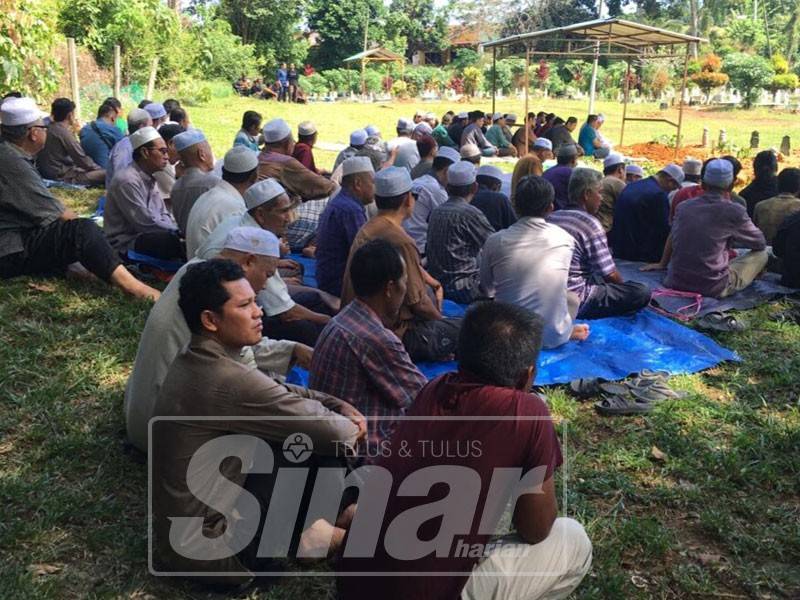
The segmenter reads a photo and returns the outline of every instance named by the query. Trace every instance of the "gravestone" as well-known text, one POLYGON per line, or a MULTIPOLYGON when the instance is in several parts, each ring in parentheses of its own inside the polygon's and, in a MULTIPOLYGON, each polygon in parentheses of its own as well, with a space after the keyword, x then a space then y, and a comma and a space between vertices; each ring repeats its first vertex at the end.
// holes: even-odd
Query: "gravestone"
POLYGON ((709 144, 709 129, 707 128, 703 128, 702 141, 702 146, 703 148, 707 148, 709 144))
POLYGON ((753 149, 757 149, 759 146, 760 137, 758 131, 754 131, 751 133, 750 144, 750 148, 753 149))
POLYGON ((791 145, 790 136, 787 135, 782 138, 780 149, 781 153, 786 156, 790 155, 791 151, 791 145))

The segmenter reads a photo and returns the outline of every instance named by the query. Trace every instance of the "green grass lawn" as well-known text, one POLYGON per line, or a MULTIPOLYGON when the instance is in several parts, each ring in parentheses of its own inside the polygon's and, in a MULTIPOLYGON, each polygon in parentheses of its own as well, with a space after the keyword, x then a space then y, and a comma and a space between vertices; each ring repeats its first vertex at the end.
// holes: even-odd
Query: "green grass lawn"
MULTIPOLYGON (((568 432, 569 474, 559 484, 567 497, 566 513, 584 523, 594 544, 594 567, 575 595, 579 598, 792 598, 800 594, 800 375, 800 326, 774 319, 783 303, 772 303, 743 314, 752 327, 743 334, 717 334, 718 342, 737 351, 743 359, 699 374, 674 378, 676 386, 691 393, 685 399, 660 403, 651 415, 632 418, 602 418, 557 387, 546 390, 551 408, 568 432)), ((0 284, 0 498, 0 598, 207 598, 210 593, 194 585, 151 577, 147 571, 146 504, 147 470, 124 453, 123 392, 149 306, 101 286, 64 281, 21 278, 0 284)), ((386 131, 399 114, 413 114, 415 104, 389 107, 352 105, 287 107, 232 98, 189 111, 192 120, 206 131, 221 156, 236 131, 241 112, 256 105, 269 118, 282 113, 293 126, 308 115, 317 122, 324 141, 343 141, 348 130, 372 121, 386 131)), ((291 578, 270 591, 248 597, 313 600, 333 597, 331 578, 291 578)), ((710 122, 740 123, 738 135, 749 136, 750 117, 782 120, 769 134, 776 138, 793 128, 800 135, 796 119, 758 112, 721 114, 718 121, 703 118, 691 124, 690 131, 710 122)), ((61 194, 70 205, 84 213, 94 207, 97 192, 61 194)), ((617 106, 600 106, 612 119, 617 106)), ((509 104, 500 109, 522 111, 509 104)), ((332 155, 319 162, 331 164, 332 155)))

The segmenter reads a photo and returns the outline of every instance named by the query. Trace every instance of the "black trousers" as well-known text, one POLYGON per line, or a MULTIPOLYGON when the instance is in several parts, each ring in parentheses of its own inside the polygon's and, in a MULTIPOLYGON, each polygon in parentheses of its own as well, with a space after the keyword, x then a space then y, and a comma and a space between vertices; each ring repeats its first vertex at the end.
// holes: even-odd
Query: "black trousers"
POLYGON ((651 291, 646 285, 636 282, 626 282, 621 284, 611 283, 598 284, 593 287, 589 295, 579 309, 577 317, 581 319, 597 319, 628 314, 638 311, 649 304, 651 296, 651 291))
POLYGON ((79 218, 66 221, 56 221, 47 226, 33 230, 23 237, 24 250, 20 252, 0 258, 0 278, 4 279, 24 275, 61 274, 69 264, 80 262, 85 268, 104 281, 109 281, 113 272, 120 264, 120 260, 107 241, 103 232, 92 220, 79 218))
POLYGON ((164 260, 171 260, 186 261, 186 256, 185 247, 177 233, 166 231, 140 234, 134 241, 133 250, 138 253, 164 260))
POLYGON ((453 359, 456 351, 457 341, 462 319, 458 318, 444 318, 440 320, 414 321, 402 338, 403 343, 412 361, 427 361, 435 362, 453 359))

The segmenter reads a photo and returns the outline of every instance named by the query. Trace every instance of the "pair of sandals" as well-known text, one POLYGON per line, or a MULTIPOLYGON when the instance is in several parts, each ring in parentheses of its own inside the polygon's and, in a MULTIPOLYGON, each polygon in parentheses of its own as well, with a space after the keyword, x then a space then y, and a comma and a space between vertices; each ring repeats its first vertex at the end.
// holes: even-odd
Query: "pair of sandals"
POLYGON ((665 399, 677 399, 685 397, 687 393, 674 390, 667 385, 670 374, 666 371, 657 371, 644 369, 637 376, 618 382, 610 382, 595 378, 574 380, 570 385, 571 389, 579 396, 603 395, 603 399, 593 405, 599 414, 610 416, 642 414, 650 412, 655 404, 665 399))
POLYGON ((710 331, 733 332, 740 332, 745 331, 748 327, 747 323, 730 314, 718 311, 714 311, 706 314, 697 320, 696 324, 699 329, 710 331))

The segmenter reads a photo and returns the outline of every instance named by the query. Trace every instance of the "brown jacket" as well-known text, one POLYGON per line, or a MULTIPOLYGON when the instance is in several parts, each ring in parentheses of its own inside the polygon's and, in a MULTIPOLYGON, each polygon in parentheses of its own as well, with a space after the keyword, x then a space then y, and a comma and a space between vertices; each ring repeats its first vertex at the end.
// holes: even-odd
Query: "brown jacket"
POLYGON ((304 201, 330 196, 336 186, 331 180, 309 170, 293 157, 265 150, 260 153, 259 157, 258 178, 263 179, 270 177, 276 179, 287 191, 292 196, 299 196, 304 201))

